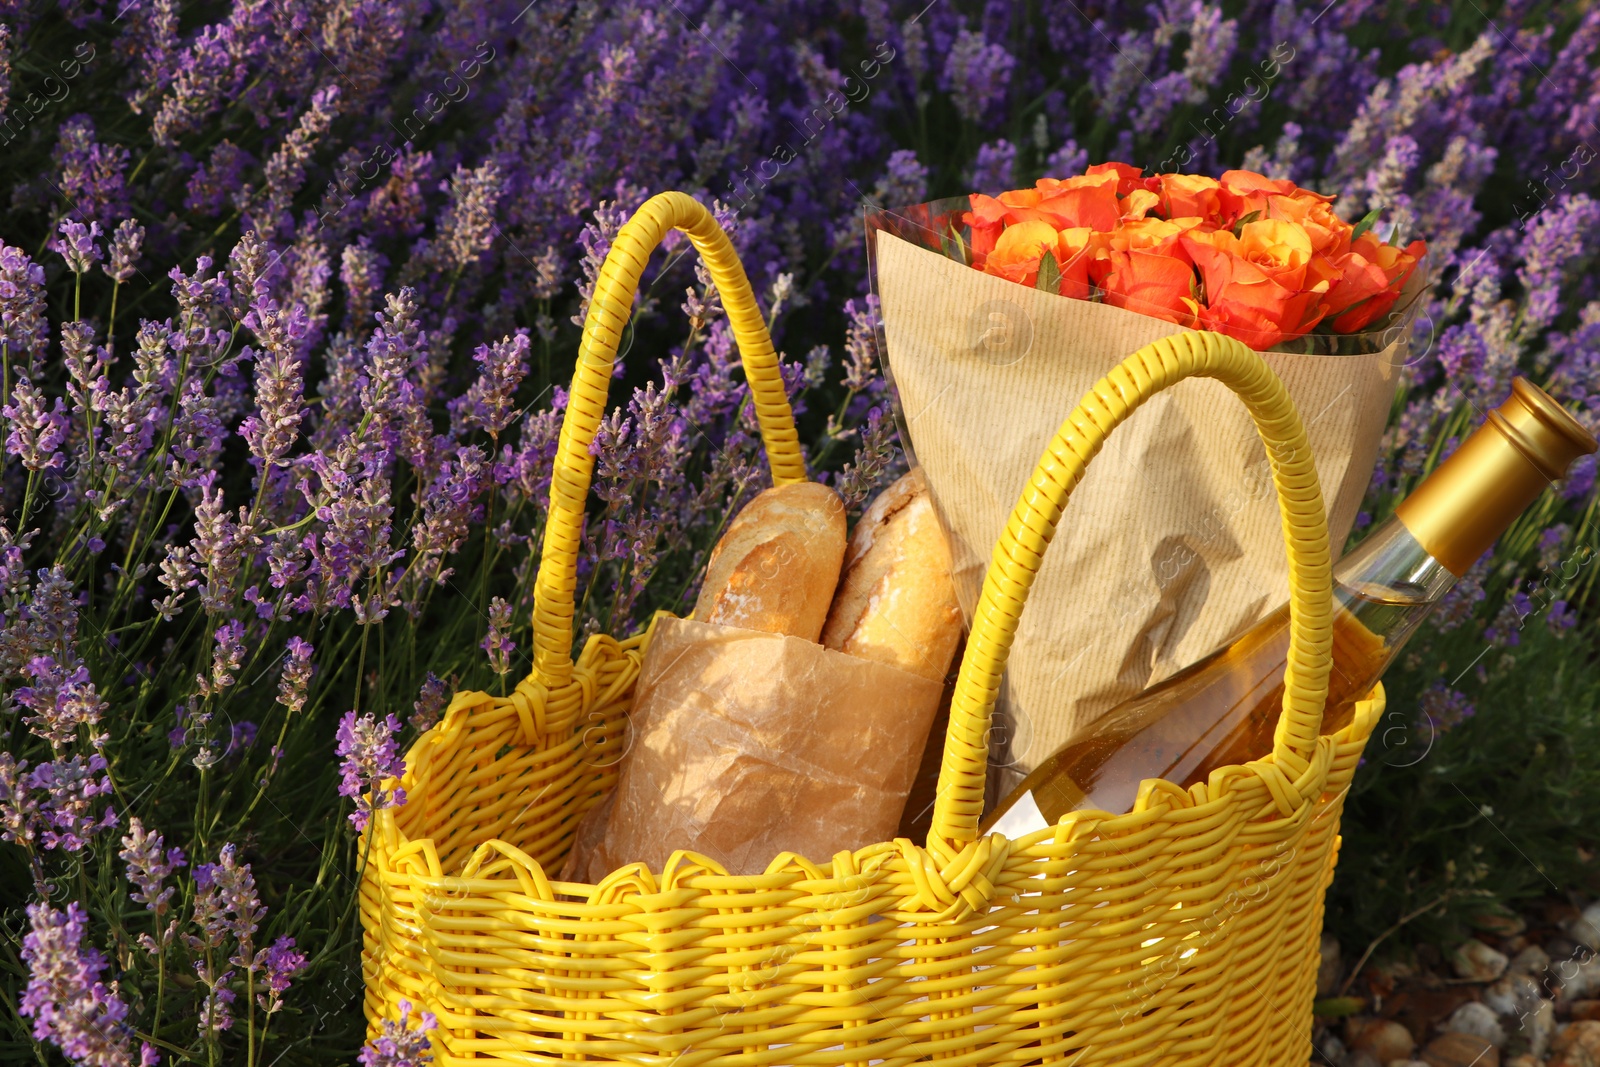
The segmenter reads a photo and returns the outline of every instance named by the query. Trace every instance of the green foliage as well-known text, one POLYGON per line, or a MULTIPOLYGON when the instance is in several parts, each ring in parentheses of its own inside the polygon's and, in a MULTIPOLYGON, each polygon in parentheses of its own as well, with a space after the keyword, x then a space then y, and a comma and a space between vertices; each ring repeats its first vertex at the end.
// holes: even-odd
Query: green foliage
POLYGON ((1389 710, 1375 731, 1346 803, 1338 873, 1330 892, 1327 923, 1348 952, 1358 951, 1402 918, 1435 900, 1440 905, 1409 923, 1379 950, 1380 957, 1422 940, 1448 946, 1466 937, 1469 917, 1516 906, 1532 898, 1600 887, 1594 853, 1600 833, 1600 672, 1596 668, 1597 643, 1593 632, 1552 629, 1542 617, 1528 617, 1513 648, 1489 645, 1478 626, 1420 634, 1404 659, 1385 679, 1389 710), (1441 678, 1447 681, 1464 674, 1459 686, 1476 703, 1476 715, 1447 730, 1419 715, 1426 690, 1441 678))

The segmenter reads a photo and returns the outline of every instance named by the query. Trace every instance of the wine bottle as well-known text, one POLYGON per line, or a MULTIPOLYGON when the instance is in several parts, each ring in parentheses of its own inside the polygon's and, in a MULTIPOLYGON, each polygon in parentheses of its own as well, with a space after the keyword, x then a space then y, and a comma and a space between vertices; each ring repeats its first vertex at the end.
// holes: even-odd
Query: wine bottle
MULTIPOLYGON (((1323 733, 1334 732, 1350 722, 1354 709, 1443 596, 1542 491, 1564 475, 1571 461, 1597 450, 1596 439, 1541 389, 1518 377, 1509 398, 1398 506, 1393 517, 1359 544, 1335 569, 1333 649, 1323 733)), ((1037 766, 987 818, 983 827, 1013 837, 1051 825, 1069 811, 1089 809, 1121 813, 1131 809, 1142 780, 1159 777, 1186 786, 1206 780, 1214 769, 1259 758, 1269 752, 1282 704, 1290 617, 1286 603, 1225 647, 1114 708, 1037 766)))

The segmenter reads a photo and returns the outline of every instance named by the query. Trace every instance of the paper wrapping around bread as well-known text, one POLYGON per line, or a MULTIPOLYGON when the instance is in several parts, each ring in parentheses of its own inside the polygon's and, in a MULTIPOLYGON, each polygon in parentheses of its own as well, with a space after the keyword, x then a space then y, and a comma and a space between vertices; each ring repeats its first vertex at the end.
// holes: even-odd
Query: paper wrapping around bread
MULTIPOLYGON (((1263 445, 1242 402, 1222 383, 1197 377, 1160 392, 1111 437, 1073 494, 1021 614, 1001 691, 991 798, 1006 793, 1026 772, 1105 711, 1217 648, 1287 598, 1287 571, 1278 506, 1263 445)), ((1141 346, 1184 328, 1109 305, 1055 296, 994 277, 886 232, 873 232, 875 272, 887 347, 885 362, 914 458, 924 473, 950 538, 957 592, 970 620, 996 542, 1048 442, 1090 386, 1141 346)), ((1306 426, 1328 513, 1330 541, 1336 556, 1349 533, 1372 472, 1404 356, 1406 330, 1395 329, 1387 349, 1360 355, 1261 354, 1283 381, 1306 426)), ((1423 282, 1420 270, 1398 306, 1406 306, 1423 282)))
POLYGON ((920 471, 913 470, 879 493, 858 521, 845 556, 843 573, 821 639, 823 646, 883 663, 935 680, 945 679, 954 651, 963 631, 963 620, 952 581, 950 552, 920 471))
POLYGON ((585 815, 563 878, 594 883, 622 865, 641 861, 657 872, 675 849, 694 851, 738 874, 760 873, 783 851, 821 862, 842 849, 854 849, 893 838, 942 691, 940 683, 796 638, 664 617, 657 622, 642 664, 630 721, 629 746, 612 800, 585 815))
POLYGON ((819 483, 803 482, 765 489, 738 513, 718 542, 708 562, 707 573, 692 616, 697 621, 794 636, 815 642, 822 630, 834 593, 846 547, 846 514, 837 492, 819 483))

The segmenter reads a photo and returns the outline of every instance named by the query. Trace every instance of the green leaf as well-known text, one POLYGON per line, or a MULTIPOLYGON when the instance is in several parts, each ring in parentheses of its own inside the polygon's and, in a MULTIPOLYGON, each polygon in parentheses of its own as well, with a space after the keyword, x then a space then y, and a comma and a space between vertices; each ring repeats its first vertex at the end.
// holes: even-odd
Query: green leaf
POLYGON ((1041 258, 1040 266, 1036 281, 1036 289, 1060 294, 1061 272, 1053 252, 1046 250, 1041 258))
POLYGON ((1366 1001, 1359 997, 1331 997, 1316 1000, 1313 1005, 1313 1014, 1323 1018, 1350 1016, 1362 1011, 1366 1006, 1366 1001))
POLYGON ((1261 215, 1261 210, 1256 210, 1248 213, 1237 220, 1232 228, 1233 234, 1237 237, 1241 235, 1244 226, 1259 219, 1261 215))
POLYGON ((1382 208, 1374 208, 1354 226, 1351 235, 1351 240, 1353 241, 1369 230, 1377 221, 1381 213, 1382 208))

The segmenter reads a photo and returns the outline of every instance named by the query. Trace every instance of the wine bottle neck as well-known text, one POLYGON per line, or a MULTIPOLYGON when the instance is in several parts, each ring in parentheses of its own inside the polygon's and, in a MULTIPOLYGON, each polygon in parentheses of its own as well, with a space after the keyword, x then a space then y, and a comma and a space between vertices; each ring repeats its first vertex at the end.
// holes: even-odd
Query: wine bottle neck
POLYGON ((1427 552, 1402 522, 1391 518, 1346 555, 1335 568, 1335 599, 1368 630, 1380 637, 1393 653, 1408 637, 1457 580, 1457 576, 1427 552))

